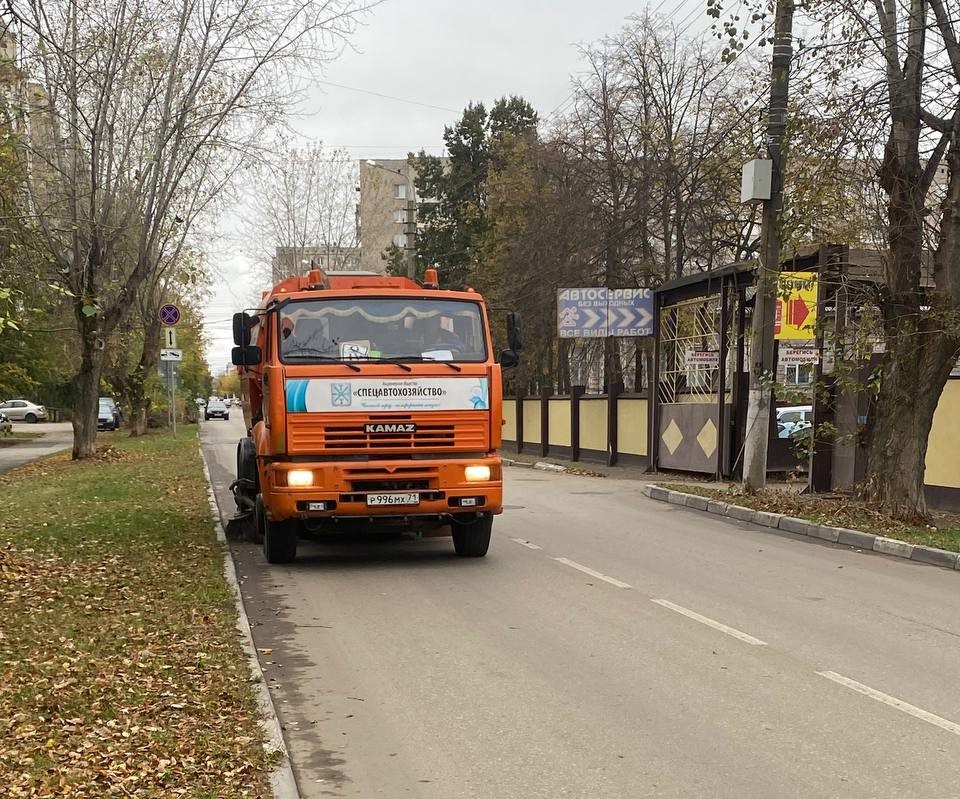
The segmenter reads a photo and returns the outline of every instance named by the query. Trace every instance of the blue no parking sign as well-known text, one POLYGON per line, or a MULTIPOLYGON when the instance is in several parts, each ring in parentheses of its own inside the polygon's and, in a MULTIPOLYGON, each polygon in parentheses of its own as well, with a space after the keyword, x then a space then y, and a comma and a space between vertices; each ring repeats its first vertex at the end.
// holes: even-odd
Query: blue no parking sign
POLYGON ((164 304, 159 310, 159 317, 162 324, 169 326, 175 326, 180 321, 181 315, 179 308, 175 305, 171 304, 164 304))

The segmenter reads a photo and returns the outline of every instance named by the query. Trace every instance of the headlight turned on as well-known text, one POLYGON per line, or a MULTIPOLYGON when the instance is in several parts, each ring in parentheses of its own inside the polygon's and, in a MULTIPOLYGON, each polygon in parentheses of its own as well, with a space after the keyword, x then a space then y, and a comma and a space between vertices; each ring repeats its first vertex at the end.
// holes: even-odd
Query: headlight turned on
POLYGON ((287 485, 291 487, 307 487, 313 485, 313 474, 312 470, 296 469, 287 472, 287 485))
POLYGON ((481 482, 490 480, 491 471, 489 465, 472 465, 465 467, 465 479, 469 482, 481 482))

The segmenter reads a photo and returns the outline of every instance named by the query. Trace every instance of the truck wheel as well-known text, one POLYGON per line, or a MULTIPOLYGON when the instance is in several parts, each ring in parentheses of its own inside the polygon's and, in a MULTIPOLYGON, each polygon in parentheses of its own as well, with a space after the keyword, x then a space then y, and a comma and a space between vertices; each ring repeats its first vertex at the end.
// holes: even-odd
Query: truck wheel
POLYGON ((298 523, 295 519, 278 522, 269 520, 264 512, 261 516, 263 520, 263 549, 266 560, 272 564, 278 564, 289 563, 295 560, 297 548, 297 529, 298 523))
POLYGON ((454 521, 451 525, 454 547, 457 555, 463 557, 484 557, 488 550, 491 536, 493 519, 493 515, 487 515, 465 523, 454 521))

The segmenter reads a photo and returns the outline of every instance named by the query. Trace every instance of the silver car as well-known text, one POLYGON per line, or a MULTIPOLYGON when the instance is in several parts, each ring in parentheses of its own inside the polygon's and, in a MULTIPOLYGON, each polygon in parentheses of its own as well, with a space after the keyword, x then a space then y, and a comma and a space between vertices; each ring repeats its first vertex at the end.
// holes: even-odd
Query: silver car
POLYGON ((24 421, 28 423, 32 423, 47 420, 47 414, 43 405, 38 405, 25 400, 17 399, 0 402, 0 412, 4 413, 10 421, 24 421))

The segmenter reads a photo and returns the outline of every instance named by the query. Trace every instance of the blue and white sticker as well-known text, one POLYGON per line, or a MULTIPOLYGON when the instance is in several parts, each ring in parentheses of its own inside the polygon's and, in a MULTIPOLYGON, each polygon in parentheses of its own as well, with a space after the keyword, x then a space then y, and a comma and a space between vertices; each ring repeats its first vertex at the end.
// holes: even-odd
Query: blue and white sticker
POLYGON ((357 412, 470 410, 485 411, 489 409, 489 386, 487 377, 399 378, 394 379, 366 378, 349 380, 323 378, 291 379, 286 381, 286 397, 287 411, 291 413, 353 411, 357 412))

